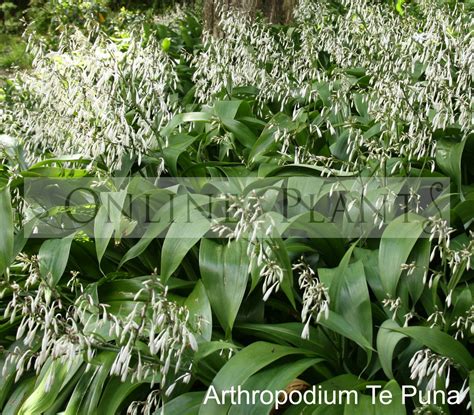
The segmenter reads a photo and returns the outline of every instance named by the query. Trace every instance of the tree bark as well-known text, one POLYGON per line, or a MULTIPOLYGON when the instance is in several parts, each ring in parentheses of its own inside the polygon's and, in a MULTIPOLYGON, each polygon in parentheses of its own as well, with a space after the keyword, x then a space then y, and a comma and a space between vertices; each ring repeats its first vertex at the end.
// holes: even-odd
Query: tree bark
POLYGON ((296 4, 297 0, 204 0, 204 12, 205 28, 215 35, 219 34, 218 22, 219 22, 219 10, 238 9, 246 13, 253 19, 259 11, 270 23, 279 24, 286 24, 291 21, 293 10, 296 4))

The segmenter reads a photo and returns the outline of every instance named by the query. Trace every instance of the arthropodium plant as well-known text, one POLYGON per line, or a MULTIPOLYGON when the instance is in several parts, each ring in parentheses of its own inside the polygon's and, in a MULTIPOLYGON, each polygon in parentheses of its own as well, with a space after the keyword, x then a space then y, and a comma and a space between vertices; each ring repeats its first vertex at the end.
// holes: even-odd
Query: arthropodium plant
MULTIPOLYGON (((319 119, 308 126, 312 138, 330 141, 348 130, 347 161, 335 155, 312 154, 309 148, 296 144, 297 134, 287 126, 270 125, 280 158, 275 164, 292 162, 323 165, 327 174, 338 174, 332 166, 342 165, 352 173, 374 161, 382 165, 391 158, 423 159, 434 154, 435 144, 431 133, 453 123, 463 139, 472 127, 468 103, 471 98, 469 69, 466 63, 472 50, 470 35, 459 6, 452 11, 429 0, 418 3, 424 17, 419 21, 408 16, 403 20, 388 13, 382 4, 359 0, 352 2, 344 0, 342 13, 333 13, 330 2, 301 2, 292 36, 258 22, 243 21, 240 16, 225 15, 223 26, 227 34, 223 39, 206 38, 205 52, 197 54, 191 63, 196 69, 197 96, 206 103, 225 88, 254 85, 259 89, 257 98, 263 118, 266 104, 273 104, 287 112, 294 121, 317 109, 319 119), (362 65, 369 81, 361 86, 348 71, 362 65), (369 121, 361 123, 354 115, 354 106, 361 117, 366 111, 369 121), (370 137, 367 127, 376 123, 380 131, 370 137), (337 67, 320 62, 326 53, 337 67), (352 95, 356 91, 362 96, 357 99, 352 95)), ((37 68, 20 88, 34 102, 18 101, 14 112, 3 113, 12 133, 25 132, 24 140, 32 158, 38 158, 41 151, 48 149, 55 153, 77 151, 93 159, 103 159, 110 168, 119 167, 121 154, 146 155, 160 137, 159 130, 181 107, 167 94, 179 88, 174 61, 161 51, 158 44, 145 44, 132 39, 129 44, 117 45, 100 36, 92 44, 80 35, 66 39, 61 52, 50 54, 38 53, 37 68), (77 42, 77 52, 66 42, 77 42), (169 63, 171 74, 162 74, 169 63), (128 139, 128 147, 116 138, 128 139), (153 88, 151 97, 143 95, 153 88)), ((18 365, 18 377, 29 366, 40 369, 49 357, 67 358, 85 350, 91 359, 98 348, 111 348, 83 328, 109 324, 109 333, 114 339, 114 359, 109 373, 135 381, 173 378, 164 392, 172 393, 175 380, 189 381, 191 365, 184 355, 197 347, 188 325, 188 310, 167 299, 167 291, 153 278, 143 283, 142 291, 135 297, 148 297, 146 304, 138 305, 127 315, 110 313, 106 304, 99 303, 76 283, 77 276, 71 275, 70 285, 78 290, 71 305, 40 282, 37 268, 28 269, 30 281, 26 287, 14 278, 6 282, 13 296, 5 315, 23 317, 16 336, 29 347, 34 336, 43 342, 39 354, 31 348, 14 350, 6 362, 18 365), (136 339, 146 344, 150 353, 143 353, 133 346, 136 339), (172 373, 173 366, 183 368, 183 373, 172 373)), ((472 234, 459 245, 451 242, 454 231, 446 222, 432 218, 431 266, 423 266, 423 288, 438 299, 431 312, 397 295, 377 300, 394 322, 438 328, 461 340, 473 334, 473 308, 457 312, 452 300, 460 284, 449 284, 471 268, 472 234)), ((263 282, 263 300, 277 301, 283 270, 274 254, 271 242, 273 224, 260 220, 262 212, 257 194, 245 199, 230 199, 236 227, 214 227, 229 239, 248 239, 249 255, 263 282)), ((329 310, 339 299, 329 298, 327 289, 304 261, 296 261, 294 269, 302 293, 301 316, 304 328, 297 333, 306 338, 329 316, 329 310)), ((423 382, 429 372, 431 383, 445 376, 452 361, 425 348, 413 356, 411 376, 423 382)), ((129 411, 147 410, 161 399, 156 391, 145 402, 134 404, 129 411)), ((217 146, 233 141, 232 133, 210 137, 217 146)), ((400 265, 405 277, 412 277, 417 269, 413 262, 400 265)), ((34 264, 37 258, 20 257, 18 262, 34 264)), ((190 134, 202 134, 191 125, 190 134)), ((213 129, 219 123, 214 119, 208 128, 213 129)))
POLYGON ((39 160, 45 150, 56 154, 76 153, 92 160, 101 160, 111 169, 119 168, 124 155, 140 158, 151 150, 165 145, 158 132, 180 108, 176 95, 179 85, 179 79, 176 69, 176 62, 163 51, 158 41, 153 38, 146 42, 140 36, 123 40, 123 44, 116 44, 99 33, 93 43, 79 31, 72 35, 64 34, 58 52, 46 52, 36 47, 33 74, 23 74, 20 88, 26 99, 19 99, 14 107, 15 121, 8 126, 10 134, 20 135, 31 160, 39 160))
POLYGON ((318 279, 314 270, 301 257, 300 261, 293 265, 293 270, 296 270, 299 275, 298 280, 299 285, 303 292, 301 318, 305 325, 301 337, 306 339, 309 338, 309 329, 312 318, 317 324, 321 318, 328 318, 330 299, 327 287, 318 279))
MULTIPOLYGON (((351 162, 343 167, 355 171, 373 160, 383 165, 389 158, 398 157, 402 158, 390 169, 397 170, 407 162, 428 159, 432 168, 437 143, 432 139, 433 132, 450 127, 459 128, 461 140, 473 129, 471 63, 474 50, 469 20, 460 2, 453 9, 434 0, 423 0, 416 5, 422 16, 401 17, 390 12, 388 3, 363 0, 341 0, 339 12, 335 11, 333 1, 315 1, 302 0, 295 12, 295 23, 291 30, 274 32, 262 22, 252 21, 236 12, 222 14, 221 28, 225 35, 219 38, 206 35, 204 51, 193 58, 192 65, 196 67, 194 78, 197 88, 197 97, 204 102, 223 90, 231 92, 234 87, 253 85, 258 89, 258 100, 263 103, 273 101, 285 104, 291 100, 297 108, 329 95, 329 103, 321 112, 322 121, 331 134, 348 134, 347 159, 351 162), (351 113, 354 105, 362 116, 369 115, 380 129, 374 134, 365 134, 365 129, 351 113), (350 72, 358 69, 358 77, 366 76, 369 85, 360 89, 363 95, 355 100, 354 85, 358 82, 350 72), (322 64, 322 57, 326 54, 335 68, 322 64)), ((286 154, 288 142, 283 139, 282 152, 286 154)), ((315 124, 312 129, 319 134, 321 126, 315 124)))
POLYGON ((220 236, 227 238, 229 241, 234 240, 243 240, 247 245, 246 255, 250 258, 249 267, 249 273, 258 270, 259 277, 263 280, 262 290, 263 292, 263 300, 267 301, 272 293, 278 293, 284 276, 284 272, 281 265, 275 255, 275 247, 272 241, 272 236, 275 229, 275 224, 271 216, 265 215, 263 206, 264 198, 255 191, 251 191, 248 195, 243 196, 229 195, 224 195, 222 200, 225 200, 228 207, 226 214, 230 216, 236 222, 233 224, 224 224, 217 222, 212 225, 212 230, 220 236))
MULTIPOLYGON (((327 94, 318 122, 311 123, 310 130, 319 137, 324 129, 336 138, 344 132, 347 136, 346 161, 342 169, 356 171, 373 160, 383 167, 389 158, 401 158, 389 168, 395 170, 408 166, 410 161, 423 160, 431 165, 436 148, 432 133, 448 126, 458 128, 462 138, 472 130, 472 76, 470 62, 474 52, 471 32, 462 4, 450 9, 433 0, 424 0, 417 4, 421 18, 406 15, 403 19, 390 12, 389 5, 362 0, 341 2, 342 12, 335 13, 333 1, 314 2, 302 0, 295 12, 295 24, 291 31, 275 31, 263 22, 253 21, 237 12, 222 14, 221 28, 226 35, 219 39, 206 34, 203 49, 190 58, 198 99, 208 103, 213 96, 226 89, 230 94, 236 86, 257 86, 259 103, 278 102, 283 108, 290 100, 295 107, 294 118, 306 104, 315 103, 327 94), (358 82, 349 71, 364 68, 358 75, 369 79, 356 100, 353 86, 358 82), (352 112, 354 107, 378 129, 372 134, 366 134, 367 123, 360 124, 352 112), (332 66, 322 63, 326 54, 332 66)), ((116 168, 125 153, 141 156, 149 150, 167 146, 160 142, 159 129, 181 108, 175 94, 180 84, 175 61, 153 40, 144 42, 140 35, 132 37, 126 45, 115 44, 98 34, 93 44, 78 32, 72 37, 66 33, 58 52, 46 53, 37 49, 33 75, 24 77, 22 90, 28 98, 15 108, 16 135, 24 134, 29 152, 51 150, 56 153, 76 151, 93 158, 102 158, 110 168, 116 168)), ((280 153, 291 162, 331 163, 321 157, 312 155, 295 145, 291 135, 284 129, 275 133, 275 140, 280 143, 280 153)))
MULTIPOLYGON (((187 349, 197 350, 196 334, 189 327, 189 311, 168 298, 168 289, 160 283, 153 274, 149 280, 143 282, 143 288, 137 292, 134 299, 135 305, 130 313, 112 313, 108 311, 109 305, 98 303, 80 281, 77 274, 73 271, 67 285, 75 296, 73 303, 69 294, 51 288, 46 277, 41 274, 36 256, 30 257, 20 253, 17 265, 28 276, 23 284, 12 280, 2 282, 2 290, 11 291, 12 295, 2 317, 13 322, 17 317, 21 320, 16 332, 16 340, 22 344, 8 353, 3 368, 4 372, 11 364, 16 366, 16 381, 28 370, 33 369, 38 373, 48 361, 59 359, 66 365, 76 361, 83 354, 90 370, 93 357, 101 350, 112 350, 117 353, 110 369, 110 374, 118 376, 121 380, 142 381, 146 379, 159 383, 169 396, 177 382, 189 382, 192 366, 187 349), (109 338, 114 339, 115 345, 96 335, 96 331, 107 327, 109 338), (138 342, 144 342, 147 346, 147 351, 137 347, 138 342), (146 298, 136 302, 142 295, 146 298)), ((53 378, 46 385, 51 385, 53 378)))

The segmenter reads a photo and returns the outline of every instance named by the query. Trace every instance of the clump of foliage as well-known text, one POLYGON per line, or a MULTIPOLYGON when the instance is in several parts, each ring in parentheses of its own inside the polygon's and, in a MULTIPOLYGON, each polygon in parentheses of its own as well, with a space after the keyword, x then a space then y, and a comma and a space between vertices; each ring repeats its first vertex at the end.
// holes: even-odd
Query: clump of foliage
POLYGON ((158 14, 165 12, 169 13, 174 7, 182 3, 191 6, 190 2, 171 0, 155 0, 148 2, 135 1, 85 0, 32 0, 25 14, 28 22, 27 34, 41 39, 50 47, 57 49, 60 36, 66 31, 79 29, 86 35, 92 35, 97 29, 112 36, 122 31, 128 32, 134 24, 153 21, 158 14))
POLYGON ((0 14, 2 22, 2 27, 1 25, 0 33, 14 33, 18 31, 20 27, 20 20, 16 12, 18 7, 13 3, 8 1, 4 1, 0 6, 0 14))
POLYGON ((31 66, 32 57, 27 52, 27 45, 19 36, 4 34, 0 34, 0 68, 8 69, 15 68, 25 69, 31 66))
MULTIPOLYGON (((404 383, 417 385, 424 395, 415 397, 405 407, 398 401, 375 409, 400 413, 468 413, 474 386, 474 359, 469 351, 474 336, 473 279, 473 170, 469 161, 473 151, 472 74, 470 61, 473 45, 469 17, 461 3, 452 5, 426 0, 398 5, 398 13, 386 3, 365 1, 301 1, 292 27, 273 26, 233 14, 223 16, 221 38, 201 37, 201 25, 195 15, 183 11, 112 36, 100 27, 87 37, 83 31, 64 31, 56 50, 47 50, 35 43, 33 71, 5 84, 0 100, 0 148, 3 159, 0 172, 0 291, 2 366, 0 405, 5 413, 113 414, 118 413, 252 413, 249 407, 202 405, 208 387, 224 390, 237 385, 253 389, 285 389, 296 377, 305 383, 339 390, 356 389, 365 404, 365 385, 378 385, 397 394, 404 383), (107 212, 99 211, 93 227, 106 236, 94 239, 80 233, 45 240, 34 237, 33 209, 22 197, 28 177, 95 178, 118 195, 128 192, 138 198, 144 192, 132 179, 187 176, 225 178, 246 191, 241 198, 231 198, 228 208, 235 222, 229 227, 202 218, 196 206, 190 225, 154 223, 140 239, 125 238, 130 224, 122 213, 106 224, 107 212), (420 237, 427 221, 413 211, 409 228, 396 220, 384 228, 380 237, 351 239, 333 228, 330 235, 287 238, 262 211, 273 199, 265 184, 295 176, 320 178, 325 176, 444 177, 451 179, 449 222, 431 217, 429 238, 420 237), (434 389, 458 390, 463 400, 457 405, 429 405, 422 399, 434 389), (219 232, 220 238, 208 238, 210 231, 219 232), (132 180, 113 182, 119 176, 132 180)), ((284 413, 366 413, 364 407, 299 404, 287 407, 284 413)), ((167 194, 179 197, 199 189, 199 181, 183 189, 169 188, 160 196, 157 216, 170 209, 167 194)), ((271 413, 274 407, 260 403, 253 413, 271 413)), ((304 233, 297 214, 287 224, 304 233)), ((42 212, 59 220, 61 211, 42 212)))
POLYGON ((19 36, 22 25, 22 20, 15 4, 7 1, 0 4, 0 70, 7 69, 18 68, 22 69, 30 67, 31 63, 31 56, 26 51, 26 44, 19 36))

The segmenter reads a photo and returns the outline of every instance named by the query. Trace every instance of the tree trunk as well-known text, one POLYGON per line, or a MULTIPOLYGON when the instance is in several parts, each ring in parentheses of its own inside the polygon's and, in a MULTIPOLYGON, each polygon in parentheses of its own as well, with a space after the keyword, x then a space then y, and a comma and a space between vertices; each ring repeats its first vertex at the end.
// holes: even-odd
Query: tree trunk
POLYGON ((288 24, 291 20, 293 10, 296 4, 297 0, 204 0, 204 12, 205 28, 215 35, 219 35, 218 21, 219 23, 219 11, 234 8, 239 9, 243 11, 253 18, 259 12, 272 23, 279 24, 288 24))

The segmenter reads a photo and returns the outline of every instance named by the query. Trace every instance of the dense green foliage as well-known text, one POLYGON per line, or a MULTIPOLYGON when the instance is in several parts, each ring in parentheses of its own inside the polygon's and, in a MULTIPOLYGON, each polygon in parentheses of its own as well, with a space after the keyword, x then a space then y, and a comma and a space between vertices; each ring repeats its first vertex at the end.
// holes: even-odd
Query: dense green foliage
POLYGON ((18 36, 12 35, 8 35, 0 34, 0 69, 3 68, 7 69, 12 68, 29 68, 31 64, 31 58, 26 51, 26 45, 24 41, 18 36))
MULTIPOLYGON (((50 41, 32 38, 33 69, 3 83, 0 98, 0 334, 1 359, 0 404, 3 414, 74 414, 159 413, 178 414, 270 414, 274 404, 249 406, 202 404, 207 389, 212 385, 219 391, 238 385, 251 389, 284 389, 298 380, 332 390, 357 389, 361 405, 289 405, 282 414, 468 413, 474 386, 474 360, 470 351, 474 337, 473 224, 474 214, 472 72, 472 18, 462 3, 450 4, 428 0, 414 2, 326 1, 304 0, 296 11, 293 26, 273 26, 234 14, 224 16, 222 39, 203 35, 199 14, 190 8, 154 17, 124 10, 108 21, 97 20, 99 8, 76 27, 65 13, 51 13, 65 25, 50 41), (451 180, 449 221, 430 218, 430 238, 420 237, 427 220, 413 211, 409 228, 397 219, 384 228, 380 238, 346 237, 335 225, 327 235, 293 238, 282 237, 282 230, 273 226, 265 237, 253 236, 252 230, 269 223, 255 219, 261 205, 275 202, 266 186, 295 177, 445 177, 451 180), (23 200, 26 179, 94 177, 119 196, 127 192, 139 199, 145 190, 132 181, 113 182, 113 177, 152 178, 159 176, 226 178, 244 193, 244 199, 234 200, 235 227, 223 228, 202 218, 197 207, 187 227, 153 224, 142 238, 126 238, 132 224, 119 211, 108 224, 107 212, 99 209, 93 228, 103 236, 95 239, 80 232, 46 240, 33 236, 38 213, 62 221, 60 209, 45 212, 23 200), (392 405, 369 405, 366 385, 378 385, 396 395, 409 383, 423 391, 403 406, 396 399, 392 405), (434 389, 461 391, 460 404, 423 404, 423 395, 434 389), (221 238, 208 238, 210 229, 221 231, 221 238)), ((200 181, 184 189, 158 189, 157 219, 168 211, 168 193, 199 192, 200 181)), ((301 230, 300 216, 294 214, 287 227, 301 230)), ((83 209, 96 209, 86 200, 83 209)))

